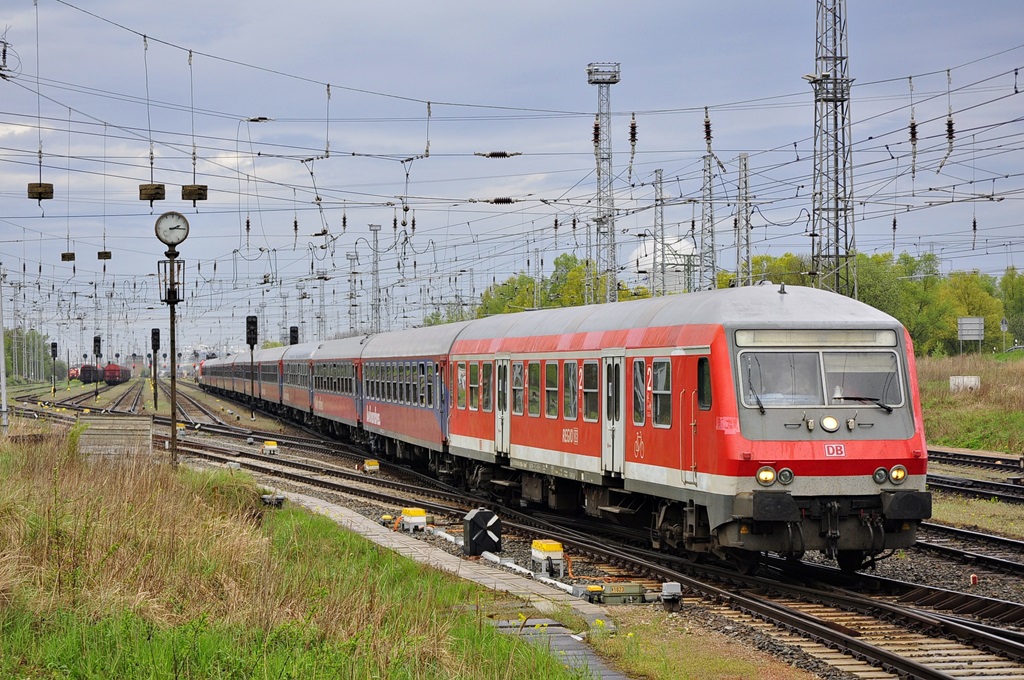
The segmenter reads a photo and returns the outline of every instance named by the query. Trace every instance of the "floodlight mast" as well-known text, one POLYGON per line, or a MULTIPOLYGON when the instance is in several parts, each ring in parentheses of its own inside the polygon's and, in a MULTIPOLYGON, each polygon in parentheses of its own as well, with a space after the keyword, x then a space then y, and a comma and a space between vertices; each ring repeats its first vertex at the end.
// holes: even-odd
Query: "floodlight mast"
MULTIPOLYGON (((594 221, 596 232, 596 276, 605 282, 605 302, 617 301, 617 271, 614 208, 611 135, 610 86, 620 81, 620 63, 591 63, 587 65, 588 84, 598 85, 598 112, 594 127, 594 137, 597 183, 597 214, 594 221)), ((598 287, 594 287, 596 299, 598 287)))

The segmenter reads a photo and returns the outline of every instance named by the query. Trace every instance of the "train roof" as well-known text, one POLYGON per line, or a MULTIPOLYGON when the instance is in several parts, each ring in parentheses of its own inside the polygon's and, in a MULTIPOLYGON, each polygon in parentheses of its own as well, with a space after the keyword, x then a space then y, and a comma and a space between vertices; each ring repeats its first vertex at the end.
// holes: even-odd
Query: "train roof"
POLYGON ((491 317, 471 322, 458 336, 458 341, 554 335, 690 325, 721 325, 728 328, 827 327, 895 327, 900 325, 896 319, 866 304, 842 295, 808 287, 767 284, 754 286, 703 291, 625 302, 567 308, 546 309, 491 317))
POLYGON ((319 344, 310 357, 315 361, 321 359, 328 358, 333 360, 338 359, 355 359, 359 358, 367 341, 368 336, 363 335, 349 337, 325 341, 319 344))
POLYGON ((362 354, 362 360, 371 360, 413 356, 428 357, 448 353, 454 342, 463 331, 479 321, 464 321, 384 333, 367 337, 362 354))

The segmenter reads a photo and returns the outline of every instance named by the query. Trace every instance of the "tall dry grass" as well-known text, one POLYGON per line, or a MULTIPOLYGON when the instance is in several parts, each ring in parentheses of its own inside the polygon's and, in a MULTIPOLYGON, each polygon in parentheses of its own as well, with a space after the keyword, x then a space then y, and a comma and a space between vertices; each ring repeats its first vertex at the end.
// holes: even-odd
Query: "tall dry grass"
POLYGON ((926 437, 930 443, 1024 454, 1024 357, 1013 354, 996 356, 972 354, 954 357, 923 357, 918 359, 917 366, 924 414, 926 437), (950 376, 980 376, 981 386, 979 390, 954 392, 950 390, 950 376))
POLYGON ((21 592, 38 612, 67 607, 99 613, 126 609, 158 622, 177 623, 205 611, 228 620, 259 618, 263 603, 241 595, 244 591, 265 591, 274 569, 268 566, 269 541, 259 533, 258 493, 251 481, 222 474, 208 476, 176 470, 157 459, 138 453, 130 456, 82 458, 76 451, 74 432, 38 446, 7 445, 1 450, 5 476, 20 483, 0 486, 0 550, 8 566, 0 590, 5 593, 21 592))
POLYGON ((246 474, 173 468, 164 459, 139 453, 114 459, 80 457, 74 431, 31 446, 0 438, 0 605, 0 624, 10 637, 0 636, 0 667, 24 675, 56 664, 74 676, 81 667, 116 674, 138 667, 156 669, 154 677, 205 677, 232 664, 243 669, 238 677, 267 674, 273 677, 315 677, 310 668, 330 669, 329 677, 516 678, 532 672, 537 677, 565 677, 567 673, 554 657, 535 647, 504 636, 485 623, 486 610, 498 605, 496 597, 450 575, 402 558, 301 509, 264 510, 258 497, 262 492, 246 474), (465 602, 477 602, 483 609, 466 611, 465 602))

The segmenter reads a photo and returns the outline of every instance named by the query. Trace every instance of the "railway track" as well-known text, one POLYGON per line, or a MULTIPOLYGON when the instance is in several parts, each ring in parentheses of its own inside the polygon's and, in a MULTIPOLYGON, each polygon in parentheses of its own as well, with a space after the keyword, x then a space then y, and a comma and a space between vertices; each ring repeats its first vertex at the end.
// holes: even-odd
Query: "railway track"
MULTIPOLYGON (((890 586, 883 595, 850 594, 832 586, 785 585, 776 580, 752 579, 733 573, 711 575, 707 566, 697 578, 675 561, 627 546, 618 546, 605 538, 529 518, 505 509, 499 509, 507 531, 540 533, 561 542, 573 553, 611 564, 644 578, 680 582, 688 601, 699 602, 755 626, 762 626, 783 640, 797 635, 793 644, 836 665, 867 677, 875 667, 897 675, 925 678, 974 677, 983 669, 987 676, 1024 678, 1024 643, 1004 626, 1024 620, 1024 609, 1019 604, 976 597, 953 591, 902 584, 902 591, 894 595, 890 586), (981 620, 967 620, 966 614, 981 620)), ((316 461, 307 463, 248 452, 240 462, 237 446, 212 452, 209 444, 178 441, 183 455, 201 455, 222 463, 235 462, 258 474, 345 494, 353 494, 395 507, 413 503, 435 514, 464 513, 468 508, 488 505, 479 499, 467 499, 464 495, 416 485, 388 483, 390 490, 380 490, 381 480, 316 461)), ((338 447, 296 437, 295 448, 307 446, 337 455, 338 447)), ((254 432, 222 425, 234 437, 253 438, 254 432)), ((793 579, 792 569, 786 569, 786 580, 793 579)), ((819 573, 807 582, 823 580, 819 573)))
POLYGON ((1017 540, 949 526, 923 522, 918 529, 918 542, 914 547, 965 563, 994 570, 999 572, 1024 575, 1024 541, 1017 540))
MULTIPOLYGON (((799 635, 799 646, 832 663, 867 677, 875 668, 898 675, 922 678, 976 677, 981 670, 991 677, 1024 678, 1024 642, 1010 639, 996 625, 1024 620, 1024 606, 909 584, 888 585, 882 595, 866 595, 826 586, 793 585, 770 579, 745 576, 702 565, 699 577, 682 570, 676 560, 615 544, 604 538, 535 520, 501 508, 505 530, 528 534, 542 531, 544 536, 558 540, 574 553, 617 566, 641 577, 680 583, 690 598, 758 626, 784 639, 799 635), (989 624, 963 619, 964 612, 991 620, 989 624)), ((329 470, 319 463, 310 464, 247 453, 240 465, 253 472, 398 506, 411 503, 437 514, 460 514, 472 506, 487 505, 479 500, 424 487, 386 482, 389 491, 381 491, 376 479, 346 470, 329 470)), ((237 460, 234 451, 202 452, 198 448, 189 452, 226 461, 237 460)), ((793 580, 793 570, 786 569, 784 580, 793 580)), ((816 571, 811 584, 822 577, 816 571)))
POLYGON ((1010 473, 1024 474, 1024 456, 983 452, 957 451, 946 449, 929 449, 928 453, 929 461, 965 467, 970 467, 1002 471, 1010 473))

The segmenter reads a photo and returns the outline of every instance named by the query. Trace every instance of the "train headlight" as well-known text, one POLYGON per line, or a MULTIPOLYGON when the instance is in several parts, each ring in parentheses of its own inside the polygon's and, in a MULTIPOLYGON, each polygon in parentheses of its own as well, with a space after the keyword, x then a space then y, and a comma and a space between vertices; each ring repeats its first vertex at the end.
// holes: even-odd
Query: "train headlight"
POLYGON ((872 476, 873 480, 876 484, 884 484, 887 480, 888 482, 889 474, 885 468, 881 467, 874 471, 872 476))
POLYGON ((771 466, 764 466, 757 470, 756 476, 757 482, 763 486, 769 486, 775 483, 777 477, 776 472, 771 466))
POLYGON ((907 476, 907 469, 902 465, 895 465, 889 472, 889 479, 895 484, 900 484, 904 482, 907 476))
POLYGON ((828 415, 821 418, 820 423, 821 427, 828 432, 836 432, 839 428, 840 425, 838 420, 834 416, 828 415))
POLYGON ((792 470, 788 468, 784 468, 779 471, 777 477, 778 481, 784 485, 787 485, 793 482, 795 476, 792 470))

